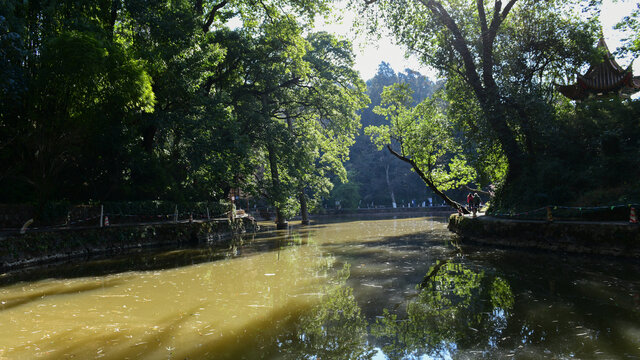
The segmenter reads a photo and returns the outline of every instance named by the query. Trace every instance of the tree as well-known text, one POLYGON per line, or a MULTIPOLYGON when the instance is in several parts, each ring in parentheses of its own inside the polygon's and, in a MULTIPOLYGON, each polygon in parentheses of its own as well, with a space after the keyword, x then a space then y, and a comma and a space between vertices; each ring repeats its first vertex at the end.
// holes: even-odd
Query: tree
MULTIPOLYGON (((432 196, 422 180, 411 170, 411 166, 404 162, 399 162, 389 151, 378 151, 368 136, 360 132, 356 138, 355 144, 351 148, 349 159, 347 166, 349 170, 349 181, 359 183, 360 197, 362 201, 361 206, 379 205, 386 204, 390 207, 393 203, 402 204, 409 203, 413 200, 421 202, 432 196)), ((409 69, 396 73, 387 63, 381 62, 375 76, 367 81, 367 93, 372 100, 368 108, 364 109, 361 114, 361 120, 363 127, 374 125, 382 125, 386 121, 383 116, 374 113, 373 109, 381 103, 381 94, 385 86, 397 83, 407 83, 413 91, 413 106, 432 95, 439 85, 434 83, 424 76, 409 69)), ((359 205, 357 200, 354 206, 359 205)))
POLYGON ((219 36, 230 18, 240 16, 245 33, 255 35, 263 31, 263 24, 286 14, 294 14, 297 21, 308 24, 316 14, 327 10, 327 0, 254 1, 162 0, 145 1, 131 0, 28 2, 10 0, 0 3, 0 74, 0 142, 3 150, 0 159, 4 171, 0 176, 0 198, 5 201, 20 201, 66 199, 77 201, 113 199, 166 199, 175 200, 221 198, 244 181, 251 172, 248 154, 254 146, 238 119, 239 105, 230 100, 233 85, 242 80, 230 62, 222 61, 233 52, 233 39, 219 36))
POLYGON ((473 179, 474 172, 466 163, 465 159, 460 155, 461 151, 451 136, 452 132, 446 118, 438 107, 437 100, 430 98, 423 101, 415 107, 410 107, 413 100, 411 91, 407 84, 396 84, 384 88, 382 95, 382 103, 373 111, 387 118, 388 124, 367 127, 365 131, 377 145, 379 150, 386 146, 389 152, 399 159, 409 164, 431 190, 448 204, 460 211, 468 212, 463 206, 449 198, 443 191, 468 183, 473 179))
MULTIPOLYGON (((496 141, 508 162, 510 178, 517 178, 522 174, 528 162, 535 160, 535 148, 529 145, 534 143, 537 130, 534 126, 544 111, 528 111, 539 102, 528 99, 539 99, 555 79, 582 65, 589 55, 596 31, 595 21, 586 22, 570 9, 576 4, 569 1, 540 2, 525 0, 511 0, 504 4, 498 0, 492 3, 485 1, 448 2, 433 0, 367 0, 359 4, 371 31, 377 31, 380 18, 400 42, 419 55, 424 63, 434 67, 449 80, 453 79, 468 90, 479 110, 478 117, 468 116, 463 119, 469 133, 481 128, 496 141)), ((479 150, 495 150, 494 145, 479 150)))
POLYGON ((228 44, 230 50, 221 66, 232 74, 213 83, 211 92, 226 97, 230 105, 234 104, 242 133, 253 146, 252 153, 256 167, 254 189, 267 197, 275 207, 278 227, 286 227, 285 219, 295 213, 300 205, 304 209, 308 195, 327 193, 330 186, 326 173, 333 172, 344 178, 343 164, 360 122, 356 110, 366 105, 367 98, 364 92, 364 84, 352 68, 353 56, 348 42, 338 40, 326 33, 313 33, 306 38, 302 36, 303 29, 291 16, 284 16, 265 23, 258 34, 247 31, 222 31, 218 33, 219 43, 228 44))
POLYGON ((628 32, 629 36, 625 41, 621 49, 623 53, 629 53, 633 54, 634 58, 637 57, 638 52, 640 52, 640 4, 637 4, 635 10, 629 15, 623 18, 623 20, 615 26, 616 29, 626 31, 628 32))
POLYGON ((356 112, 367 105, 369 100, 365 93, 365 85, 353 67, 354 58, 349 41, 338 40, 327 32, 309 34, 307 39, 311 47, 305 57, 311 68, 309 79, 294 94, 295 100, 291 109, 286 111, 290 131, 297 139, 293 151, 302 155, 290 170, 294 172, 298 184, 302 223, 309 223, 308 215, 307 194, 311 194, 317 204, 320 196, 326 196, 331 188, 327 174, 335 174, 343 183, 347 181, 347 174, 343 163, 348 159, 349 149, 360 126, 360 117, 356 112))
POLYGON ((0 178, 0 196, 7 201, 45 201, 64 198, 88 198, 96 186, 113 184, 113 177, 123 173, 121 146, 128 141, 127 127, 131 126, 135 114, 153 111, 154 96, 151 90, 151 80, 140 62, 130 56, 120 43, 114 42, 108 34, 108 4, 88 1, 46 3, 9 1, 2 4, 3 28, 2 55, 8 59, 8 66, 3 69, 9 76, 2 92, 2 103, 11 101, 13 105, 0 108, 1 143, 10 145, 3 150, 2 167, 8 170, 5 176, 0 178))

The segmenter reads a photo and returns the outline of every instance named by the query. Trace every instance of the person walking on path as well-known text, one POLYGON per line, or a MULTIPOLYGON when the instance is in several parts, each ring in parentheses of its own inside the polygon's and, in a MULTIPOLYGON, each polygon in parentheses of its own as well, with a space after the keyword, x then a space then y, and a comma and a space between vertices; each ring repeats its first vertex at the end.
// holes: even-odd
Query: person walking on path
POLYGON ((481 202, 480 196, 476 193, 474 193, 472 200, 472 211, 474 219, 476 216, 477 218, 477 211, 479 210, 481 202))
POLYGON ((472 206, 473 196, 470 192, 467 197, 467 209, 471 211, 472 210, 472 206))

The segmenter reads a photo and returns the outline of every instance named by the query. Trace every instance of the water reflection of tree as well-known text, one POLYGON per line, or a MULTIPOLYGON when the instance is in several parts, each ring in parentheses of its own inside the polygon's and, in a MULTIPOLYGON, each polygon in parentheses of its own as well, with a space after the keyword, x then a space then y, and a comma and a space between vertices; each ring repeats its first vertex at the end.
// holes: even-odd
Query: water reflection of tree
POLYGON ((349 276, 349 267, 345 266, 339 273, 334 283, 327 288, 326 293, 321 302, 306 314, 304 314, 291 332, 279 340, 280 354, 287 359, 371 359, 376 352, 367 340, 367 323, 353 295, 353 289, 345 285, 346 280, 349 276))
POLYGON ((372 327, 371 334, 377 337, 386 355, 392 359, 419 357, 424 354, 443 357, 455 354, 458 350, 467 348, 486 349, 494 347, 502 331, 506 326, 508 313, 514 304, 514 297, 508 283, 498 276, 466 267, 462 264, 449 262, 434 264, 422 285, 418 298, 407 305, 407 318, 403 319, 385 309, 383 314, 372 327))

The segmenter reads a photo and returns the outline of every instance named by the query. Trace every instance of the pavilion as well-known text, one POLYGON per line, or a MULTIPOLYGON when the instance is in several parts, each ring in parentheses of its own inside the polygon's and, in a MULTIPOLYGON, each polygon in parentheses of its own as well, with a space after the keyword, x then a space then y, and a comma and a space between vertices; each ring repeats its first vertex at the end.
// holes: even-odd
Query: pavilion
POLYGON ((615 60, 608 48, 603 38, 600 38, 597 47, 599 49, 604 49, 605 56, 603 62, 596 64, 592 64, 588 70, 584 75, 578 75, 576 83, 572 85, 555 85, 558 91, 571 100, 580 101, 592 97, 598 97, 613 94, 623 97, 629 97, 640 90, 640 76, 634 77, 632 71, 632 64, 629 65, 627 69, 623 69, 615 60))

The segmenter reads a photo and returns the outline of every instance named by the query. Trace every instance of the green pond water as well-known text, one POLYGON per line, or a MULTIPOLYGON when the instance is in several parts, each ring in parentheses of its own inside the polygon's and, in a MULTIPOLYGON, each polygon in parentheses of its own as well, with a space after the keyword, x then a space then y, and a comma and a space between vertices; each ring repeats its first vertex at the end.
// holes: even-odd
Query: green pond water
POLYGON ((425 216, 412 218, 353 218, 317 220, 312 226, 250 234, 227 249, 193 248, 147 250, 107 259, 85 260, 0 274, 0 359, 439 359, 640 359, 640 265, 638 261, 459 245, 455 236, 447 231, 444 217, 425 216))

